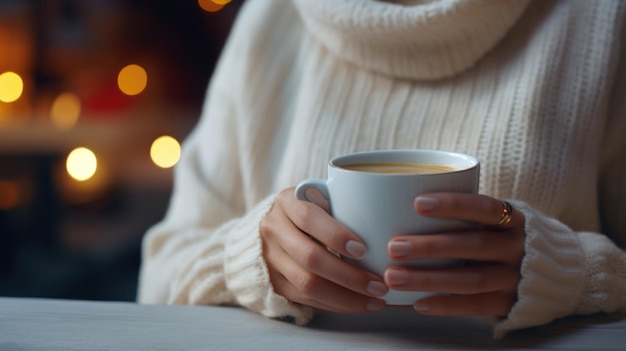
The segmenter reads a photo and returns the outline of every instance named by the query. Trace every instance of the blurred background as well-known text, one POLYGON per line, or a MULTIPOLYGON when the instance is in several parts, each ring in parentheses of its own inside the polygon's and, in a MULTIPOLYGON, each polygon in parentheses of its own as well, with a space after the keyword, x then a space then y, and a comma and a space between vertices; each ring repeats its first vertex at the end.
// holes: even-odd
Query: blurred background
POLYGON ((171 192, 172 168, 178 160, 181 143, 197 121, 210 75, 242 0, 0 0, 0 296, 15 296, 105 300, 134 300, 140 259, 140 242, 145 231, 164 216, 171 192))

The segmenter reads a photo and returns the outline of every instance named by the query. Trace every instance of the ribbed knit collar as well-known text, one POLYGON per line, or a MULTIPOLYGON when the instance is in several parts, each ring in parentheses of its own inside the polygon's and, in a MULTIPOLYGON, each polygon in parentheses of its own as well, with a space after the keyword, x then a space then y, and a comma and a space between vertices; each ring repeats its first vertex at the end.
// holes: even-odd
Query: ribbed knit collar
POLYGON ((336 55, 359 66, 388 75, 418 79, 436 79, 454 75, 470 67, 489 51, 503 37, 521 15, 530 0, 400 0, 394 1, 360 0, 292 0, 308 30, 329 50, 336 55))

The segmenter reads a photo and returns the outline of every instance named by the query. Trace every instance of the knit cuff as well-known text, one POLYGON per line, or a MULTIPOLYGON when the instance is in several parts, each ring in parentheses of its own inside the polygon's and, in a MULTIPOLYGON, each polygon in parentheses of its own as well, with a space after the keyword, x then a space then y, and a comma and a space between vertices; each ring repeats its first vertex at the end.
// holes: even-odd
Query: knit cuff
POLYGON ((525 229, 526 235, 525 249, 526 253, 521 266, 521 280, 518 286, 518 300, 506 317, 495 324, 494 331, 494 338, 499 339, 513 330, 546 324, 556 319, 572 314, 580 302, 584 287, 585 272, 584 265, 584 255, 576 234, 569 228, 557 220, 547 217, 523 202, 512 200, 507 200, 514 206, 515 210, 521 211, 526 217, 525 229))
POLYGON ((626 312, 626 254, 619 248, 606 236, 598 233, 583 232, 578 234, 585 257, 585 283, 581 300, 573 313, 583 315, 601 312, 610 313, 619 311, 626 312))
POLYGON ((262 245, 259 228, 260 224, 272 207, 275 199, 275 195, 266 199, 247 214, 245 218, 240 219, 241 228, 230 232, 225 247, 224 268, 228 290, 233 294, 240 305, 267 317, 294 320, 296 324, 303 325, 307 324, 313 317, 312 308, 292 303, 282 296, 275 293, 271 284, 268 269, 262 254, 262 245))

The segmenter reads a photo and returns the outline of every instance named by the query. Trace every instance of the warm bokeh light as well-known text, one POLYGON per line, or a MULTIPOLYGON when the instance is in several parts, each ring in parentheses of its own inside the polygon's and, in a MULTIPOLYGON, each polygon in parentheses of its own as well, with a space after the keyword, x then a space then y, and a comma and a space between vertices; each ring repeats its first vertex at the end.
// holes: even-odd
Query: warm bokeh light
POLYGON ((126 66, 119 72, 118 77, 118 87, 124 94, 129 95, 136 95, 142 92, 146 88, 147 84, 148 76, 146 70, 142 67, 135 64, 131 64, 126 66))
POLYGON ((204 11, 209 12, 216 12, 222 9, 224 5, 231 1, 219 0, 198 0, 198 4, 204 11))
POLYGON ((95 173, 97 169, 97 160, 95 154, 90 150, 84 147, 80 147, 71 151, 66 160, 66 168, 69 175, 73 178, 79 181, 84 181, 90 179, 95 173))
POLYGON ((20 193, 19 187, 16 183, 8 181, 0 181, 0 210, 10 210, 16 207, 19 201, 20 193))
POLYGON ((153 162, 158 166, 162 168, 169 168, 174 166, 178 161, 180 159, 181 149, 179 142, 171 136, 161 136, 155 140, 152 144, 150 151, 150 155, 153 162))
POLYGON ((51 108, 51 119, 54 125, 58 128, 64 130, 72 128, 76 123, 80 115, 81 109, 81 103, 79 98, 75 94, 69 93, 62 93, 54 101, 51 108))
POLYGON ((13 72, 5 72, 0 75, 0 101, 7 103, 13 102, 20 98, 23 92, 24 85, 21 77, 17 74, 13 72))

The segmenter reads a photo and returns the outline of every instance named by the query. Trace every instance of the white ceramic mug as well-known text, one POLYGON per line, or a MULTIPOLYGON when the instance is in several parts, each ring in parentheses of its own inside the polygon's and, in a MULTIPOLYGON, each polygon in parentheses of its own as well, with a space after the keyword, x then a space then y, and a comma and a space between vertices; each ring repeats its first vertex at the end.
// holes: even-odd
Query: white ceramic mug
MULTIPOLYGON (((388 255, 386 249, 388 241, 395 236, 426 234, 469 228, 470 223, 454 220, 428 218, 420 215, 414 210, 413 203, 416 196, 424 193, 439 192, 455 192, 474 193, 478 192, 479 170, 479 162, 476 158, 464 154, 435 150, 413 149, 396 149, 354 153, 333 158, 328 165, 328 179, 306 179, 296 186, 295 194, 298 199, 314 202, 307 194, 308 189, 317 189, 329 202, 329 210, 331 215, 361 238, 367 247, 367 254, 360 260, 348 260, 354 264, 382 276, 386 268, 391 265, 423 267, 442 267, 460 265, 463 261, 446 259, 403 261, 394 261, 388 255), (391 174, 350 170, 344 167, 356 164, 374 164, 404 163, 447 166, 454 169, 432 174, 391 174)), ((412 305, 416 300, 433 294, 424 292, 412 292, 391 290, 382 298, 390 305, 412 305)))

